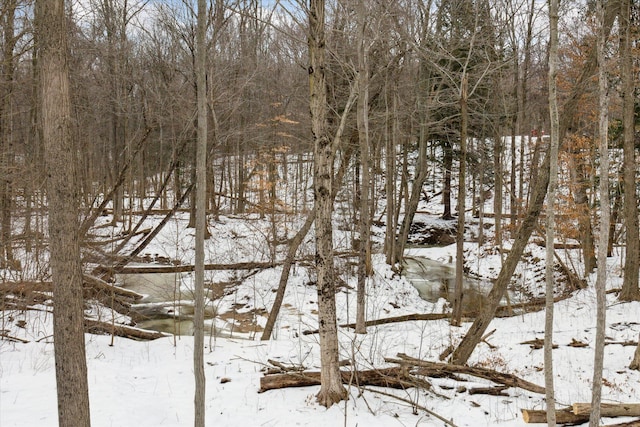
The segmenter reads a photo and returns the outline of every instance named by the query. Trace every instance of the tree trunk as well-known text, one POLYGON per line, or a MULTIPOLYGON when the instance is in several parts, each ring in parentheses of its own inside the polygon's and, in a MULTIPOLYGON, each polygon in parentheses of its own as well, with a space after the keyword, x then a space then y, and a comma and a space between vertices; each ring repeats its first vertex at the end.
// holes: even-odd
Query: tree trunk
POLYGON ((626 229, 626 252, 623 285, 620 299, 624 301, 640 300, 640 289, 638 289, 640 245, 638 214, 636 191, 636 168, 634 135, 635 131, 635 114, 634 110, 635 94, 635 86, 634 82, 631 25, 631 0, 623 0, 621 5, 620 18, 621 34, 620 47, 623 101, 623 145, 624 157, 623 161, 624 191, 624 210, 626 229))
POLYGON ((453 161, 453 148, 449 141, 442 141, 443 153, 443 157, 444 179, 442 195, 443 199, 443 211, 442 218, 448 220, 453 218, 451 212, 451 177, 453 161))
POLYGON ((13 132, 13 119, 14 113, 12 109, 14 78, 14 59, 16 40, 14 33, 15 28, 14 24, 17 0, 7 0, 2 9, 3 31, 4 35, 3 39, 2 78, 0 82, 0 218, 0 267, 5 268, 5 260, 10 267, 13 260, 13 254, 11 238, 13 201, 13 184, 14 178, 13 165, 14 161, 13 132))
POLYGON ((386 112, 385 116, 386 120, 385 141, 385 170, 386 178, 385 182, 386 210, 386 214, 385 251, 387 264, 392 265, 395 251, 397 223, 395 214, 396 208, 396 200, 399 205, 400 201, 395 199, 397 195, 396 188, 396 131, 395 133, 397 120, 396 113, 395 94, 389 94, 389 89, 385 85, 385 90, 386 112), (390 95, 392 98, 392 113, 389 112, 388 101, 390 95))
POLYGON ((631 369, 640 371, 640 340, 639 338, 638 345, 634 353, 634 356, 632 361, 630 364, 629 368, 631 369))
POLYGON ((585 277, 592 273, 596 262, 594 241, 591 220, 591 211, 587 192, 590 185, 585 166, 584 152, 587 148, 581 146, 582 144, 576 140, 572 140, 575 145, 568 150, 572 153, 571 160, 570 174, 572 182, 574 203, 577 211, 579 238, 581 244, 583 257, 584 271, 585 277))
POLYGON ((90 418, 86 360, 84 342, 82 272, 80 260, 78 211, 79 199, 77 185, 75 147, 71 125, 71 108, 66 17, 64 0, 39 0, 36 4, 37 38, 40 50, 43 127, 43 139, 45 147, 49 217, 49 230, 52 276, 54 287, 54 342, 59 425, 63 427, 90 426, 90 418))
POLYGON ((321 362, 321 388, 317 396, 318 402, 327 408, 338 402, 347 398, 347 393, 342 383, 339 367, 339 354, 336 315, 333 258, 332 202, 331 198, 332 190, 333 146, 327 135, 327 101, 325 71, 325 0, 310 0, 308 13, 309 23, 309 34, 308 43, 310 64, 308 70, 309 77, 311 122, 314 148, 314 191, 316 216, 315 225, 317 282, 318 296, 318 312, 320 336, 321 362))
POLYGON ((501 260, 503 259, 502 252, 503 239, 502 236, 502 223, 503 201, 503 173, 502 160, 503 140, 502 135, 498 134, 494 140, 494 147, 493 154, 495 179, 494 194, 494 237, 494 244, 500 248, 500 254, 501 260))
POLYGON ((204 265, 205 261, 204 246, 207 225, 206 220, 207 194, 207 124, 206 55, 207 47, 206 39, 207 17, 207 0, 197 0, 196 58, 195 67, 197 93, 197 136, 196 159, 195 240, 195 270, 194 317, 193 321, 194 329, 194 376, 195 382, 194 405, 194 427, 205 427, 205 405, 206 383, 204 368, 204 317, 205 303, 204 280, 204 265))
POLYGON ((366 333, 365 320, 365 307, 366 281, 371 272, 370 227, 371 208, 370 199, 371 184, 369 138, 368 107, 369 100, 368 51, 366 36, 366 30, 367 8, 364 0, 358 0, 358 9, 359 40, 358 47, 358 78, 357 82, 358 88, 357 122, 362 176, 360 188, 359 222, 360 240, 358 263, 357 292, 356 333, 361 334, 366 333))
POLYGON ((460 326, 462 313, 463 283, 464 267, 464 239, 466 200, 466 180, 467 124, 468 118, 467 109, 467 75, 463 74, 461 85, 460 101, 461 119, 460 146, 459 184, 458 189, 458 213, 456 237, 456 257, 455 286, 451 324, 455 326, 460 326))
POLYGON ((554 306, 554 269, 555 213, 556 193, 558 185, 558 162, 559 128, 557 89, 558 45, 558 0, 550 0, 549 7, 549 14, 550 30, 548 84, 549 89, 548 100, 549 104, 551 132, 548 157, 550 158, 549 169, 549 182, 547 202, 546 247, 545 277, 546 281, 545 310, 544 359, 546 399, 546 409, 548 426, 552 427, 556 425, 555 395, 553 369, 553 328, 554 306))
POLYGON ((596 337, 594 353, 594 365, 590 423, 590 427, 596 427, 600 426, 602 382, 603 373, 606 320, 606 291, 607 269, 607 258, 609 235, 610 207, 609 192, 608 112, 608 77, 606 71, 606 56, 605 52, 607 37, 605 33, 604 22, 606 0, 598 0, 598 18, 600 26, 598 33, 598 39, 597 46, 598 50, 599 112, 599 139, 600 173, 599 189, 601 216, 598 243, 596 290, 597 309, 596 324, 596 337))

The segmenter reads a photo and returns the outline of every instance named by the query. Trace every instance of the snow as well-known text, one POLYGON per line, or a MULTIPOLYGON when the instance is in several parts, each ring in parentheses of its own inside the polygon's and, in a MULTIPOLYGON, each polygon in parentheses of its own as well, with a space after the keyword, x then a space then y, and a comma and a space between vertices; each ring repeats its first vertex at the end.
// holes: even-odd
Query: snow
MULTIPOLYGON (((415 402, 459 426, 524 426, 520 409, 545 409, 544 396, 515 388, 506 389, 507 396, 493 396, 456 391, 460 387, 489 387, 492 382, 462 375, 463 382, 449 378, 431 379, 432 390, 410 389, 403 391, 371 387, 363 391, 349 385, 349 400, 327 409, 315 403, 318 386, 257 392, 269 359, 314 370, 320 369, 318 335, 302 333, 317 328, 317 298, 312 270, 300 265, 294 266, 272 341, 259 341, 281 272, 279 265, 242 278, 243 273, 207 272, 209 282, 234 282, 221 298, 211 303, 220 316, 207 322, 223 335, 205 339, 206 424, 214 426, 443 426, 445 422, 406 402, 415 402), (241 332, 232 317, 220 318, 224 313, 238 313, 248 317, 255 329, 241 332), (374 392, 379 391, 400 397, 405 401, 374 392)), ((187 426, 193 424, 193 336, 172 336, 145 343, 112 337, 86 334, 86 345, 92 426, 187 426)), ((29 311, 5 310, 0 330, 27 343, 0 339, 0 427, 57 426, 54 356, 52 338, 52 317, 49 305, 39 304, 29 311)), ((595 333, 595 275, 589 276, 586 288, 555 304, 554 335, 554 375, 558 406, 590 401, 595 333), (588 344, 582 348, 568 346, 574 339, 588 344)), ((471 322, 452 328, 446 320, 393 323, 368 328, 367 335, 357 335, 345 327, 339 330, 340 356, 361 369, 388 367, 383 359, 400 353, 434 362, 447 347, 460 343, 471 322)), ((536 312, 493 320, 487 331, 493 333, 477 346, 468 364, 510 373, 544 386, 543 353, 520 342, 544 337, 544 312, 536 312)), ((287 222, 278 217, 222 216, 218 222, 210 222, 211 239, 206 243, 207 263, 266 261, 282 257, 282 246, 276 251, 268 245, 275 220, 278 236, 292 236, 305 218, 287 222)), ((375 319, 414 313, 442 313, 448 304, 442 299, 434 303, 421 300, 415 287, 385 264, 383 255, 375 254, 374 275, 368 283, 367 319, 375 319)), ((603 400, 607 402, 640 402, 640 373, 627 369, 636 347, 610 343, 605 349, 603 400)), ((188 264, 193 260, 193 231, 185 228, 189 215, 180 212, 144 252, 188 264)), ((614 292, 607 294, 607 342, 637 341, 640 330, 640 303, 619 303, 614 292)), ((541 297, 544 284, 539 282, 535 271, 544 265, 544 248, 529 243, 515 276, 514 286, 528 296, 541 297)), ((465 260, 472 273, 489 279, 497 277, 501 263, 497 248, 470 242, 465 245, 465 260)), ((336 271, 347 284, 337 295, 337 317, 340 324, 355 320, 355 269, 344 260, 336 259, 336 271)), ((455 258, 455 245, 443 247, 407 249, 407 254, 445 262, 455 258)), ((621 260, 617 253, 608 260, 609 290, 621 287, 621 260)), ((109 321, 112 312, 98 305, 87 306, 87 315, 109 321)), ((346 250, 349 234, 336 228, 336 250, 346 250)), ((566 264, 579 264, 578 251, 561 250, 566 264)), ((192 275, 184 274, 179 289, 185 296, 192 285, 192 275)), ((297 257, 308 255, 313 238, 310 233, 297 257)), ((436 199, 419 210, 438 212, 436 199)), ((440 222, 435 215, 420 214, 420 221, 440 222)), ((105 237, 116 235, 120 229, 101 227, 105 237)), ((144 225, 152 227, 161 221, 157 216, 144 225)), ((120 315, 115 321, 125 323, 131 319, 120 315)), ((138 237, 128 244, 129 250, 136 244, 138 237)))
MULTIPOLYGON (((207 425, 232 426, 319 426, 340 424, 350 426, 442 426, 443 422, 408 404, 373 392, 350 387, 350 399, 327 410, 314 402, 318 387, 276 390, 258 394, 259 382, 268 359, 312 369, 319 368, 319 350, 316 335, 302 335, 302 330, 315 328, 315 288, 307 284, 309 277, 302 268, 293 273, 278 325, 277 339, 264 342, 255 334, 241 334, 235 338, 207 338, 205 355, 207 386, 207 425)), ((183 426, 193 424, 192 336, 166 337, 149 343, 116 338, 113 347, 109 336, 86 335, 92 422, 93 426, 183 426)), ((0 426, 53 426, 57 424, 54 363, 50 313, 43 311, 16 312, 3 326, 11 336, 28 340, 26 344, 0 340, 0 426)), ((554 340, 559 346, 554 352, 557 401, 561 405, 589 401, 595 327, 595 294, 591 286, 556 304, 554 340), (577 348, 568 346, 572 338, 587 343, 589 347, 577 348)), ((469 377, 464 383, 448 379, 432 379, 433 391, 411 389, 404 391, 381 390, 418 403, 461 426, 524 426, 520 413, 521 408, 544 408, 543 396, 517 389, 508 389, 508 397, 456 393, 456 387, 489 386, 491 382, 469 377)), ((393 357, 400 352, 436 362, 439 354, 448 346, 459 342, 470 324, 455 329, 443 321, 395 323, 370 328, 367 335, 359 336, 346 329, 340 329, 341 359, 351 359, 362 369, 385 366, 383 357, 393 357)), ((469 363, 515 374, 543 386, 542 352, 518 343, 543 336, 543 312, 493 320, 489 329, 496 332, 487 339, 494 347, 480 343, 469 363)), ((386 266, 381 256, 376 256, 376 273, 370 287, 368 309, 369 319, 412 313, 438 312, 442 310, 442 301, 434 304, 421 300, 413 287, 386 266)), ((640 374, 627 368, 635 347, 614 344, 606 346, 604 400, 612 402, 631 402, 639 400, 640 374)), ((608 294, 608 341, 637 340, 640 324, 636 323, 640 303, 617 303, 614 294, 608 294)), ((271 291, 279 275, 279 268, 255 276, 227 298, 246 301, 252 307, 271 304, 271 291)), ((338 316, 341 323, 355 317, 355 294, 338 293, 338 316)), ((451 255, 453 247, 412 249, 409 253, 444 260, 451 255)), ((619 261, 611 258, 609 287, 619 287, 619 261)))

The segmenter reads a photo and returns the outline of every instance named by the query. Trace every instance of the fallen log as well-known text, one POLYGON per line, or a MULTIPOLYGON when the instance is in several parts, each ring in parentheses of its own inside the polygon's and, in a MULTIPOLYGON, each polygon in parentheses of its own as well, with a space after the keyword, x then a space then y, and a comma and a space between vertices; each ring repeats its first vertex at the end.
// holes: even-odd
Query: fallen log
MULTIPOLYGON (((556 423, 561 424, 577 424, 589 421, 589 415, 577 415, 573 413, 571 408, 566 408, 555 411, 556 419, 556 423)), ((545 410, 534 410, 522 409, 521 412, 525 423, 547 423, 547 414, 545 410)))
POLYGON ((52 282, 36 281, 22 281, 18 282, 6 282, 0 283, 0 293, 6 294, 10 294, 25 295, 34 292, 53 292, 53 287, 52 282))
POLYGON ((147 341, 170 336, 170 335, 160 332, 142 329, 120 324, 113 324, 106 322, 97 321, 95 320, 85 319, 84 321, 85 331, 89 333, 98 334, 114 335, 132 339, 143 340, 147 341))
MULTIPOLYGON (((375 370, 353 371, 341 371, 342 383, 362 386, 376 386, 403 389, 417 387, 430 388, 430 383, 412 376, 407 369, 395 367, 375 370)), ((260 378, 260 393, 270 390, 292 387, 303 387, 315 385, 320 385, 320 372, 312 371, 314 372, 285 373, 272 375, 266 375, 260 378)))
POLYGON ((134 301, 140 300, 144 297, 143 295, 133 291, 113 285, 97 277, 87 274, 83 274, 83 283, 96 290, 108 293, 110 295, 112 294, 122 297, 130 299, 134 301))
MULTIPOLYGON (((127 274, 180 273, 195 271, 195 265, 163 265, 161 266, 120 267, 99 266, 96 270, 98 273, 127 274)), ((268 262, 240 262, 242 263, 220 264, 205 264, 204 269, 220 271, 225 270, 240 270, 265 269, 274 267, 282 263, 268 262)))
MULTIPOLYGON (((640 416, 640 403, 602 403, 600 407, 600 412, 602 417, 611 417, 634 416, 640 416)), ((577 415, 589 415, 591 411, 591 403, 572 403, 572 412, 577 415)))
POLYGON ((511 387, 515 387, 536 393, 542 394, 546 393, 544 387, 535 384, 518 377, 512 374, 499 372, 485 368, 473 367, 426 361, 410 357, 402 353, 397 354, 398 359, 390 358, 385 358, 385 362, 398 364, 402 366, 415 366, 423 368, 420 372, 428 376, 434 374, 451 373, 468 374, 480 378, 487 379, 496 383, 511 387))
MULTIPOLYGON (((83 280, 84 288, 101 292, 111 295, 112 293, 116 296, 121 297, 135 301, 143 298, 143 295, 133 291, 116 286, 94 276, 83 274, 83 280)), ((53 292, 53 283, 48 281, 22 281, 20 282, 10 282, 0 283, 0 293, 8 293, 22 295, 26 295, 33 292, 53 292)))
POLYGON ((471 395, 480 394, 484 394, 496 396, 510 396, 503 391, 509 387, 505 386, 499 386, 497 387, 480 387, 468 389, 468 393, 471 395))
MULTIPOLYGON (((396 323, 410 321, 422 321, 446 319, 451 317, 451 314, 441 313, 418 313, 406 315, 366 321, 365 324, 366 327, 375 326, 392 323, 396 323)), ((307 330, 303 331, 303 335, 316 334, 320 332, 317 329, 313 330, 307 330)), ((340 327, 347 328, 355 328, 355 323, 341 324, 340 327)))

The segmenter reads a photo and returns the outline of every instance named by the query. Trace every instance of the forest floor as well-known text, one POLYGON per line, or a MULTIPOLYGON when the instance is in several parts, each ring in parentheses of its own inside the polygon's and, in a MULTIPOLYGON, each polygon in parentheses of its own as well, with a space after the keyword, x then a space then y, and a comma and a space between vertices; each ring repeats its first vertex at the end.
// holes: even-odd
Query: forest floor
MULTIPOLYGON (((211 333, 205 344, 205 369, 207 381, 206 414, 207 426, 444 426, 445 422, 424 410, 432 411, 455 426, 524 426, 521 409, 545 409, 544 395, 513 387, 504 389, 499 396, 471 393, 472 389, 496 386, 493 382, 463 374, 439 378, 424 378, 432 384, 430 389, 409 388, 405 390, 349 385, 349 400, 327 409, 315 403, 318 386, 272 390, 259 393, 261 378, 272 362, 318 371, 320 362, 318 336, 303 331, 317 329, 317 298, 312 268, 304 261, 293 268, 281 312, 271 341, 259 341, 281 272, 281 266, 240 271, 207 271, 206 280, 219 290, 210 308, 218 315, 206 322, 211 333)), ((187 426, 193 424, 192 336, 169 336, 151 341, 136 341, 125 338, 86 334, 86 342, 92 421, 93 426, 187 426)), ((29 310, 4 310, 0 326, 4 336, 0 341, 0 427, 57 426, 52 317, 49 299, 32 303, 29 310)), ((584 289, 575 290, 555 305, 554 340, 558 347, 553 351, 556 397, 559 407, 578 402, 590 402, 595 334, 595 275, 589 275, 584 289)), ((413 321, 370 326, 366 335, 355 335, 352 329, 339 328, 340 358, 361 370, 394 366, 384 361, 400 353, 434 362, 445 349, 460 342, 471 323, 467 318, 462 327, 452 327, 447 320, 413 321)), ((621 286, 621 262, 618 254, 608 259, 607 318, 603 402, 640 402, 640 372, 628 370, 640 329, 640 303, 619 303, 614 290, 621 286)), ((538 311, 495 319, 487 331, 495 331, 477 346, 468 364, 519 376, 535 384, 544 386, 543 351, 533 342, 544 337, 544 312, 538 311)), ((292 235, 300 225, 257 215, 222 217, 208 226, 212 235, 206 245, 206 263, 266 262, 281 256, 282 248, 268 245, 275 225, 278 233, 292 235)), ((367 319, 377 319, 417 313, 444 313, 450 304, 443 299, 431 303, 420 298, 416 289, 387 265, 382 254, 374 254, 374 274, 367 286, 367 319)), ((170 259, 185 265, 193 262, 193 230, 186 228, 187 214, 179 213, 146 249, 147 259, 170 259)), ((470 217, 464 261, 467 273, 490 279, 498 276, 501 255, 492 242, 491 227, 486 228, 484 245, 477 244, 478 230, 470 217)), ((531 242, 512 281, 511 291, 525 302, 543 295, 544 248, 531 242)), ((337 314, 339 324, 355 321, 355 269, 352 259, 337 257, 336 269, 344 283, 337 295, 337 314)), ((446 262, 455 255, 455 245, 408 249, 408 253, 446 262)), ((113 313, 98 303, 87 303, 86 316, 111 322, 113 313)), ((349 250, 350 235, 337 224, 334 238, 337 252, 349 250)), ((557 252, 567 265, 579 265, 578 252, 564 249, 557 252)), ((193 273, 184 273, 178 289, 181 296, 190 293, 193 273)), ((423 224, 440 223, 435 214, 422 213, 415 220, 423 224)), ((302 259, 313 251, 311 234, 297 256, 302 259)), ((118 234, 118 228, 100 227, 104 240, 118 234)), ((132 318, 115 314, 115 323, 131 324, 132 318)), ((565 283, 559 279, 557 295, 565 293, 565 283)), ((149 218, 147 226, 154 227, 161 217, 149 218)), ((385 229, 373 227, 378 240, 385 229)), ((614 419, 603 419, 603 424, 612 424, 614 419)))

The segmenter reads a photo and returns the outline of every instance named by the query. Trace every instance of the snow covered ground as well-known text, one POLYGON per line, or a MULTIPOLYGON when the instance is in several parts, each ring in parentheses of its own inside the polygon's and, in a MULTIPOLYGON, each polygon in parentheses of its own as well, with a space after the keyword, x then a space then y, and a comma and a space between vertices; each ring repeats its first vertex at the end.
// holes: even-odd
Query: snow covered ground
MULTIPOLYGON (((304 330, 316 328, 316 291, 308 268, 294 267, 273 340, 259 342, 260 330, 266 319, 262 309, 270 310, 281 267, 264 270, 254 274, 214 303, 220 314, 234 309, 243 313, 254 313, 255 331, 235 332, 232 338, 211 337, 206 343, 207 425, 226 426, 441 426, 445 423, 419 408, 425 407, 458 426, 523 426, 520 409, 544 409, 544 396, 512 387, 506 390, 508 396, 472 395, 457 388, 488 387, 492 382, 461 375, 463 382, 448 378, 432 379, 432 390, 410 389, 403 391, 369 387, 365 390, 349 386, 349 400, 326 410, 314 401, 318 386, 257 392, 269 358, 287 365, 300 365, 313 370, 319 368, 319 347, 316 335, 303 335, 304 330), (402 397, 403 402, 383 393, 379 391, 402 397)), ((187 426, 193 424, 192 336, 169 337, 146 343, 116 338, 112 347, 110 336, 86 335, 92 426, 187 426)), ((51 315, 47 306, 40 305, 41 311, 5 312, 1 330, 28 343, 0 340, 0 427, 56 426, 57 418, 51 315)), ((556 304, 554 366, 558 405, 590 401, 595 329, 595 294, 591 277, 587 288, 556 304), (573 339, 585 343, 587 347, 569 347, 573 339)), ((384 359, 400 353, 435 362, 444 349, 459 342, 471 323, 455 329, 444 320, 395 323, 368 328, 368 335, 355 335, 350 329, 340 328, 341 356, 362 369, 386 367, 384 359)), ((543 386, 543 351, 519 343, 543 337, 544 313, 538 312, 494 320, 488 329, 496 331, 477 347, 469 363, 513 374, 543 386)), ((393 273, 380 254, 375 256, 375 272, 368 289, 368 319, 374 319, 413 313, 441 313, 447 304, 443 299, 432 304, 419 298, 418 293, 405 279, 393 273)), ((263 232, 269 228, 269 223, 222 217, 221 222, 210 225, 213 236, 207 245, 208 262, 232 262, 269 259, 263 232)), ((640 402, 640 373, 627 369, 635 347, 612 344, 606 346, 603 397, 606 402, 640 402)), ((608 295, 607 341, 636 341, 640 330, 640 303, 618 303, 614 293, 608 295)), ((185 218, 179 217, 159 236, 147 252, 162 254, 189 263, 192 259, 192 231, 183 228, 185 218)), ((488 277, 499 272, 500 258, 469 243, 467 264, 488 277)), ((339 324, 355 319, 355 292, 344 286, 337 296, 339 324)), ((454 252, 454 246, 414 250, 410 253, 446 261, 454 252)), ((613 289, 621 286, 619 258, 611 257, 608 286, 613 289)), ((347 264, 338 261, 338 270, 349 286, 356 286, 347 264)), ((535 282, 522 270, 520 279, 534 290, 535 282)), ((208 275, 211 281, 229 279, 229 273, 208 275)), ((539 248, 530 244, 531 258, 537 257, 539 248)), ((233 320, 215 321, 220 329, 233 320)), ((188 288, 191 282, 187 275, 182 286, 188 288)))

